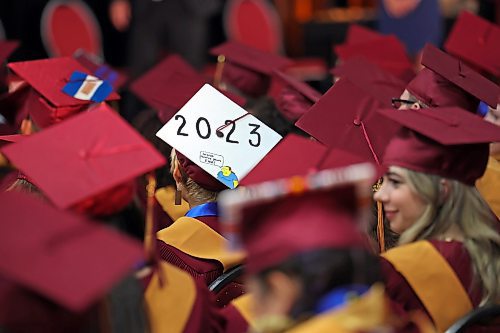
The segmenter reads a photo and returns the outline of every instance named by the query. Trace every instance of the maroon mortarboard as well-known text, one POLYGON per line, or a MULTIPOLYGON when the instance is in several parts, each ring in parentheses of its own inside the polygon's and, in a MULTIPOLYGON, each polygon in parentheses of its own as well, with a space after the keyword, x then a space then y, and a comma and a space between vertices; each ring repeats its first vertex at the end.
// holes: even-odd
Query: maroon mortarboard
POLYGON ((4 144, 16 143, 21 141, 28 136, 24 135, 18 134, 7 134, 5 135, 0 135, 0 147, 6 145, 4 144))
POLYGON ((496 107, 500 93, 500 87, 490 81, 468 66, 462 61, 455 58, 442 51, 431 44, 427 44, 423 52, 422 63, 425 67, 417 75, 408 85, 406 89, 420 101, 431 107, 459 107, 469 111, 475 113, 478 107, 479 101, 483 101, 492 107, 496 107))
POLYGON ((416 110, 411 109, 402 111, 390 109, 379 110, 379 114, 399 123, 404 126, 391 141, 388 145, 383 158, 383 163, 387 166, 395 165, 407 168, 415 171, 439 175, 443 177, 457 180, 469 185, 474 185, 475 181, 483 175, 488 161, 489 149, 488 143, 500 141, 500 127, 485 121, 476 115, 456 107, 444 107, 442 108, 427 108, 416 110))
POLYGON ((358 200, 370 198, 370 184, 374 175, 374 167, 369 164, 357 164, 344 168, 327 170, 305 177, 297 177, 247 186, 232 193, 222 192, 218 201, 225 236, 237 247, 239 242, 243 244, 247 253, 246 269, 251 275, 278 264, 297 254, 317 249, 334 248, 365 248, 367 241, 358 229, 358 219, 361 211, 367 208, 369 200, 358 200))
POLYGON ((378 32, 360 25, 356 24, 350 24, 346 34, 345 44, 355 44, 362 43, 375 40, 379 38, 385 36, 378 32))
POLYGON ((297 176, 304 176, 321 170, 335 168, 365 162, 362 158, 341 150, 329 148, 316 141, 293 134, 289 134, 268 153, 259 163, 255 168, 240 181, 240 185, 246 186, 258 183, 297 176))
POLYGON ((79 114, 61 123, 30 136, 21 142, 3 147, 2 152, 10 162, 24 174, 59 208, 67 208, 95 195, 131 180, 135 177, 161 166, 166 163, 164 157, 158 152, 138 133, 117 114, 104 103, 94 110, 79 114))
POLYGON ((176 149, 176 155, 179 162, 180 167, 185 174, 195 182, 203 188, 210 191, 218 192, 227 189, 228 187, 214 177, 212 176, 188 158, 178 151, 176 149))
POLYGON ((343 44, 335 46, 335 51, 341 61, 345 61, 353 57, 363 57, 368 61, 376 65, 407 82, 414 77, 413 64, 409 59, 404 46, 395 36, 389 35, 391 36, 383 36, 376 39, 361 43, 351 44, 343 44))
POLYGON ((280 71, 277 70, 273 72, 270 89, 269 88, 268 95, 272 97, 278 110, 282 113, 285 118, 291 121, 295 121, 299 118, 315 103, 321 98, 321 94, 306 83, 298 80, 295 78, 280 71))
POLYGON ((0 262, 0 274, 72 311, 80 311, 85 309, 107 293, 110 288, 123 277, 143 262, 143 250, 141 244, 105 227, 76 216, 68 212, 60 211, 27 194, 12 192, 0 193, 0 213, 2 220, 0 227, 0 252, 3 258, 0 262))
POLYGON ((125 73, 114 68, 105 63, 102 58, 96 55, 87 52, 82 49, 78 49, 73 56, 83 67, 84 67, 93 75, 103 80, 106 80, 117 90, 123 86, 127 82, 128 78, 125 73))
POLYGON ((405 82, 379 67, 373 64, 361 57, 354 57, 344 62, 343 62, 332 69, 331 73, 340 78, 345 78, 376 98, 384 105, 388 106, 391 100, 400 96, 403 92, 405 88, 405 82))
POLYGON ((471 64, 475 67, 485 71, 497 77, 500 77, 500 27, 496 24, 490 22, 467 11, 462 11, 455 23, 444 45, 444 49, 451 54, 471 64))
MULTIPOLYGON (((157 111, 159 117, 162 122, 167 122, 175 113, 181 109, 184 105, 206 82, 204 78, 192 67, 178 55, 171 55, 158 64, 132 83, 130 90, 152 108, 157 111)), ((243 98, 232 93, 223 91, 226 96, 241 106, 246 102, 243 98)))
POLYGON ((372 90, 371 95, 346 79, 339 79, 307 113, 296 122, 296 126, 300 128, 327 146, 344 150, 380 164, 383 152, 390 139, 397 130, 399 126, 395 123, 378 115, 375 110, 383 106, 388 107, 391 102, 383 103, 376 98, 377 90, 372 90))
MULTIPOLYGON (((31 117, 37 126, 43 128, 49 126, 84 110, 93 102, 88 100, 83 100, 75 98, 62 92, 63 87, 71 81, 71 77, 74 72, 79 72, 91 75, 87 69, 80 64, 75 59, 68 57, 56 58, 10 63, 8 66, 14 73, 25 81, 32 89, 32 94, 28 97, 26 102, 31 117)), ((119 99, 119 95, 113 92, 105 99, 108 101, 119 99)))
POLYGON ((259 50, 234 41, 231 41, 215 47, 210 50, 211 54, 217 56, 223 56, 225 60, 222 71, 222 81, 227 82, 242 92, 251 96, 256 97, 265 94, 269 88, 270 78, 274 69, 282 69, 293 64, 292 60, 285 57, 265 52, 259 50))

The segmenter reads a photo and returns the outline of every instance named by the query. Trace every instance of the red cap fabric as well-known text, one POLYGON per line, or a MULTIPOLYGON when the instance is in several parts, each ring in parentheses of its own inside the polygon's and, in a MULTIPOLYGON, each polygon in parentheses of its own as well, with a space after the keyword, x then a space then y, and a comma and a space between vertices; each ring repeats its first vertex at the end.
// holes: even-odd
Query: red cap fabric
POLYGON ((176 153, 179 164, 182 169, 187 175, 190 178, 203 188, 210 191, 217 192, 227 189, 228 187, 219 181, 178 151, 176 149, 176 153))
POLYGON ((2 152, 6 158, 30 179, 58 208, 66 208, 128 181, 135 177, 165 164, 165 158, 148 142, 107 105, 102 103, 98 108, 75 116, 63 122, 45 130, 30 136, 21 142, 2 148, 2 152))
POLYGON ((387 147, 383 160, 386 166, 394 165, 404 167, 415 171, 439 175, 443 177, 457 180, 469 185, 473 186, 476 180, 483 175, 488 161, 489 149, 488 143, 500 141, 500 127, 485 121, 480 117, 459 108, 448 107, 446 108, 412 109, 401 111, 391 109, 379 110, 380 114, 404 126, 390 142, 387 147))
POLYGON ((383 36, 366 42, 353 44, 343 44, 335 46, 335 51, 341 61, 345 61, 353 57, 363 57, 368 61, 380 67, 408 83, 414 76, 413 65, 407 55, 405 47, 396 37, 391 35, 392 36, 383 36))
POLYGON ((462 11, 449 34, 444 46, 444 49, 451 54, 471 64, 480 69, 492 74, 498 78, 500 75, 500 27, 496 24, 490 22, 467 11, 462 11))
POLYGON ((405 82, 375 65, 369 62, 365 59, 361 57, 354 57, 333 68, 331 73, 340 78, 347 78, 352 83, 361 88, 366 92, 370 94, 384 105, 390 106, 389 103, 392 99, 401 95, 405 89, 405 82))
POLYGON ((418 74, 407 86, 407 90, 422 102, 431 107, 459 107, 474 113, 476 112, 480 100, 495 108, 500 94, 500 87, 487 79, 459 60, 449 55, 430 44, 426 44, 423 52, 422 63, 425 67, 418 74))
POLYGON ((322 170, 342 167, 358 163, 366 162, 361 158, 341 150, 328 148, 320 143, 316 141, 293 134, 289 134, 264 157, 254 169, 241 180, 240 184, 245 186, 263 182, 299 176, 304 176, 322 170))
POLYGON ((266 93, 270 84, 269 79, 274 69, 282 69, 292 64, 292 60, 281 56, 265 52, 259 50, 234 41, 230 41, 215 47, 210 50, 211 54, 217 56, 222 55, 225 57, 225 61, 222 73, 222 81, 227 82, 246 94, 256 97, 266 93))
POLYGON ((278 110, 282 113, 284 117, 291 121, 295 121, 299 118, 315 103, 321 98, 321 94, 306 83, 298 80, 280 71, 276 70, 273 73, 271 84, 268 94, 272 97, 278 110))
POLYGON ((89 53, 82 49, 78 49, 73 56, 77 61, 91 73, 95 76, 103 80, 106 80, 117 90, 123 86, 127 82, 128 78, 124 73, 117 70, 113 68, 104 62, 102 58, 96 55, 89 53))
MULTIPOLYGON (((250 186, 238 190, 234 193, 222 192, 218 202, 222 215, 223 227, 227 230, 239 230, 239 236, 247 252, 246 271, 253 274, 274 266, 300 253, 316 249, 335 248, 364 248, 367 244, 365 237, 358 230, 357 219, 362 208, 368 208, 370 200, 362 200, 370 198, 370 184, 374 170, 370 165, 362 164, 340 169, 328 170, 303 178, 294 178, 250 186), (359 207, 363 203, 368 207, 359 207)), ((224 233, 230 240, 232 234, 224 233)))
POLYGON ((0 213, 2 220, 0 227, 0 251, 3 257, 0 263, 0 274, 5 277, 75 312, 83 310, 103 296, 118 281, 143 261, 143 251, 140 244, 103 226, 85 220, 69 213, 60 211, 45 204, 37 198, 22 193, 6 192, 0 194, 0 213))
MULTIPOLYGON (((157 111, 159 117, 162 122, 166 122, 171 119, 174 114, 182 108, 186 103, 207 81, 192 67, 178 55, 171 55, 166 58, 156 66, 147 72, 131 84, 131 90, 149 106, 157 111)), ((236 103, 241 106, 247 102, 244 98, 229 92, 222 91, 225 95, 236 103)))
MULTIPOLYGON (((62 92, 62 88, 68 83, 72 73, 76 71, 90 74, 88 70, 77 62, 74 58, 63 57, 57 58, 19 62, 10 63, 8 66, 14 73, 27 82, 34 90, 31 96, 27 98, 27 107, 34 122, 40 127, 46 127, 84 110, 93 102, 77 99, 62 92)), ((105 99, 108 101, 119 99, 119 95, 113 92, 105 99)))
POLYGON ((350 24, 347 30, 345 44, 357 44, 372 41, 384 36, 384 35, 376 31, 357 24, 350 24))
POLYGON ((327 146, 341 149, 357 155, 380 165, 383 152, 387 144, 399 127, 395 123, 380 116, 374 111, 379 108, 390 106, 390 99, 385 104, 375 98, 379 94, 375 88, 369 94, 346 79, 340 79, 306 114, 294 124, 327 146))

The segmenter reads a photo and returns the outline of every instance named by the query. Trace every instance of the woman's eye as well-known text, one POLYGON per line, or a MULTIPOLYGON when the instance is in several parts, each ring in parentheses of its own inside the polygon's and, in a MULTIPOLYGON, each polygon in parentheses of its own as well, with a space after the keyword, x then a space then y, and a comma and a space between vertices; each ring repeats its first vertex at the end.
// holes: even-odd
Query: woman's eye
POLYGON ((396 187, 401 184, 401 181, 397 179, 392 178, 388 178, 387 181, 392 185, 396 187))

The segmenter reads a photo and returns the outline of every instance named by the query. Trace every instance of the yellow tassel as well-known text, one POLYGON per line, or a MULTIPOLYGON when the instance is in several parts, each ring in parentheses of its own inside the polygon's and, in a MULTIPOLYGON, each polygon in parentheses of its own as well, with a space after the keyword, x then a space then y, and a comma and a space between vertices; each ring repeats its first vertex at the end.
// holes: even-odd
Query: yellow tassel
POLYGON ((154 260, 155 252, 155 241, 154 219, 153 214, 155 198, 156 180, 153 174, 147 174, 147 181, 148 183, 146 187, 147 195, 147 201, 145 221, 145 236, 144 243, 146 260, 150 261, 154 260))
POLYGON ((217 63, 216 70, 214 76, 214 86, 220 89, 221 88, 222 78, 223 71, 225 63, 225 56, 223 55, 219 55, 217 58, 217 63))

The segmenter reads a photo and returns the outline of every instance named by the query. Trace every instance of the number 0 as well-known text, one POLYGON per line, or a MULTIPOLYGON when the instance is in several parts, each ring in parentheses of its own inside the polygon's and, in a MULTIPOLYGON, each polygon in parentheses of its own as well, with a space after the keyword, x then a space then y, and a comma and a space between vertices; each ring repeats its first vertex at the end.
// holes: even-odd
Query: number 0
POLYGON ((211 134, 211 130, 210 125, 207 119, 203 117, 201 117, 197 120, 196 125, 196 129, 198 134, 200 138, 204 139, 208 139, 209 138, 211 134), (200 128, 200 124, 202 121, 205 122, 207 130, 207 133, 204 135, 202 135, 200 128))

